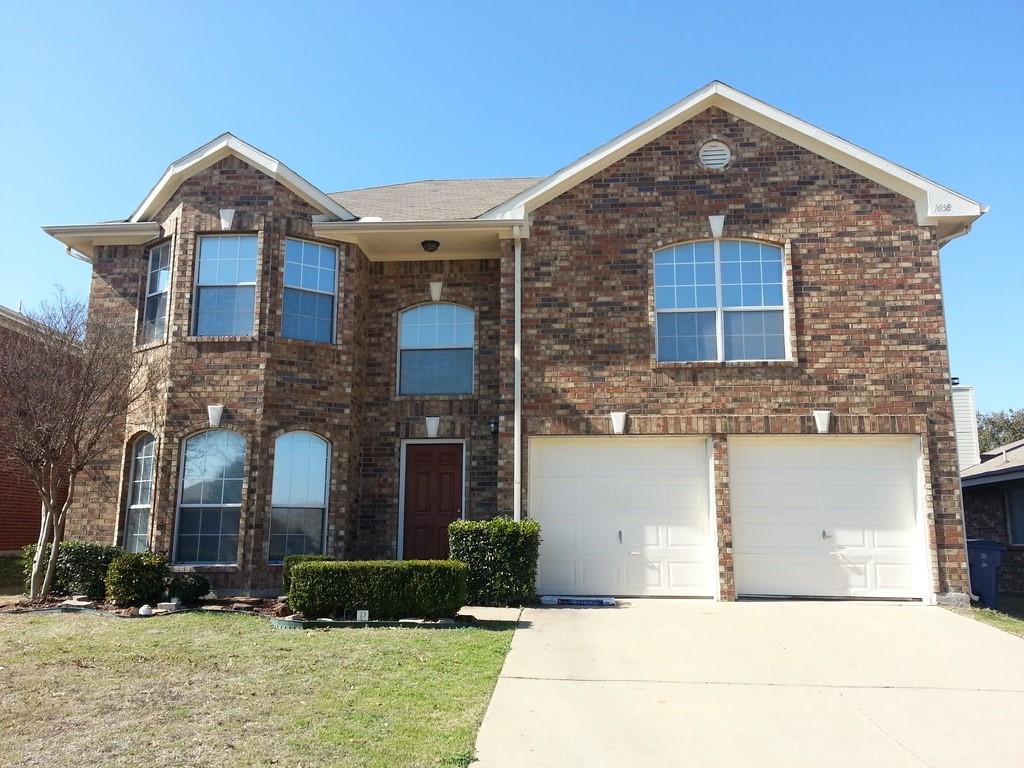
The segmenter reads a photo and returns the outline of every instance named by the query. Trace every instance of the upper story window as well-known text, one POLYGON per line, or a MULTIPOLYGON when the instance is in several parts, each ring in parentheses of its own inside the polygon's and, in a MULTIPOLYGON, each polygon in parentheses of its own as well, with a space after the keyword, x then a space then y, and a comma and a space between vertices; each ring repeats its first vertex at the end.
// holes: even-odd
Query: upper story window
POLYGON ((323 550, 327 498, 329 447, 325 440, 314 434, 300 431, 283 434, 275 440, 272 491, 269 560, 273 563, 283 562, 288 555, 321 554, 323 550))
POLYGON ((146 552, 149 547, 149 529, 153 489, 156 439, 150 434, 143 434, 136 439, 132 448, 128 498, 124 530, 124 547, 129 552, 146 552))
POLYGON ((143 317, 143 323, 141 343, 161 341, 165 338, 169 300, 170 272, 170 240, 156 246, 149 251, 146 296, 143 317))
POLYGON ((783 255, 780 247, 763 243, 735 240, 715 240, 681 244, 655 252, 655 287, 657 359, 662 362, 760 360, 786 359, 786 342, 783 282, 783 255))
POLYGON ((199 336, 249 336, 253 335, 257 263, 257 235, 211 235, 200 237, 196 285, 195 334, 199 336))
POLYGON ((283 336, 287 338, 332 343, 334 338, 335 299, 336 295, 338 254, 336 248, 312 242, 286 238, 283 307, 283 336))
POLYGON ((246 439, 237 434, 223 429, 213 429, 191 437, 185 442, 175 550, 175 562, 189 564, 234 564, 237 559, 239 525, 245 462, 246 439))
POLYGON ((447 303, 433 303, 405 310, 400 314, 399 395, 446 395, 469 394, 473 393, 474 339, 475 313, 469 308, 447 303))

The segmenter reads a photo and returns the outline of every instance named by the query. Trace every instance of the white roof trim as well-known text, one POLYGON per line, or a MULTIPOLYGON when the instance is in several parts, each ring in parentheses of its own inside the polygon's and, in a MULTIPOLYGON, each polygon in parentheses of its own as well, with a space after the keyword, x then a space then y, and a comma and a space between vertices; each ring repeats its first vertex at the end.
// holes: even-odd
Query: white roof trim
POLYGON ((130 222, 139 222, 152 218, 183 181, 230 155, 235 155, 280 183, 311 205, 334 219, 343 220, 354 220, 356 216, 279 161, 229 133, 225 133, 172 163, 152 190, 130 218, 130 222))
POLYGON ((989 209, 972 200, 718 81, 713 81, 684 99, 480 216, 484 219, 520 218, 672 129, 711 107, 717 107, 853 171, 915 201, 919 225, 952 224, 958 233, 989 209))
POLYGON ((38 332, 40 329, 38 324, 20 311, 14 310, 0 304, 0 318, 20 326, 29 331, 38 332))
POLYGON ((140 245, 162 236, 162 228, 157 222, 109 222, 100 224, 46 226, 42 227, 43 231, 67 246, 69 254, 91 264, 96 245, 140 245))

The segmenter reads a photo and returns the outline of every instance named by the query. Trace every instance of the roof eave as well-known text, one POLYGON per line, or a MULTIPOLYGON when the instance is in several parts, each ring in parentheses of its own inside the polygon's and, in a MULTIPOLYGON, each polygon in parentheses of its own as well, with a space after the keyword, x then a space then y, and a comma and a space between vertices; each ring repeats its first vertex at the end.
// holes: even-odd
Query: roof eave
POLYGON ((958 220, 958 232, 962 234, 987 209, 977 202, 871 153, 866 150, 722 83, 714 81, 654 116, 608 142, 503 203, 482 214, 480 218, 501 219, 511 215, 520 218, 654 139, 711 107, 718 107, 872 180, 914 201, 919 225, 936 225, 948 219, 958 220))
POLYGON ((69 255, 92 264, 96 245, 141 245, 162 236, 163 229, 157 222, 110 222, 106 223, 79 225, 55 225, 42 227, 43 231, 65 245, 69 255))

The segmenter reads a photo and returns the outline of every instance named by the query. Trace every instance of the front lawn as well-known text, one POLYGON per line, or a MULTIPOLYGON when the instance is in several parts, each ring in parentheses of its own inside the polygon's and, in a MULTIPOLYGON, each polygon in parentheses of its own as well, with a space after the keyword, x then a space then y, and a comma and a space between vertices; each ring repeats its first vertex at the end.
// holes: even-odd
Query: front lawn
POLYGON ((976 608, 966 609, 972 617, 994 626, 1005 631, 1024 637, 1024 596, 1001 594, 999 600, 999 610, 994 610, 986 608, 976 608))
POLYGON ((304 631, 273 629, 267 620, 252 616, 195 613, 144 620, 115 619, 91 614, 23 614, 0 616, 0 735, 4 764, 24 767, 205 766, 463 766, 471 762, 475 736, 511 640, 512 624, 453 630, 379 629, 304 631))

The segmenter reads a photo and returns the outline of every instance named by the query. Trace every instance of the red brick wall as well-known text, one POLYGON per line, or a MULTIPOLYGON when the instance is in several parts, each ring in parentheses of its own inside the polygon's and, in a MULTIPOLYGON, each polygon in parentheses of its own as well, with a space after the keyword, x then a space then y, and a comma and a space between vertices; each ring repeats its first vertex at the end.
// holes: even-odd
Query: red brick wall
POLYGON ((999 586, 1001 591, 1020 594, 1024 594, 1024 546, 1011 546, 1009 540, 1007 500, 1007 489, 1011 484, 1007 483, 963 488, 963 494, 965 521, 967 537, 972 539, 976 538, 991 539, 1001 543, 1008 548, 1003 556, 999 586))
MULTIPOLYGON (((20 466, 13 458, 6 460, 0 457, 0 552, 16 551, 27 544, 36 542, 39 534, 41 501, 40 497, 26 470, 20 466)), ((7 439, 4 426, 0 423, 0 444, 5 443, 7 439)), ((0 326, 0 334, 8 334, 17 332, 4 326, 0 326)))
MULTIPOLYGON (((928 493, 926 501, 938 554, 934 576, 940 592, 964 590, 966 571, 937 245, 929 229, 918 226, 912 201, 718 109, 710 109, 534 211, 523 255, 523 378, 524 436, 610 432, 607 415, 611 410, 629 410, 632 432, 650 434, 811 433, 811 409, 828 407, 836 414, 835 431, 917 434, 923 442, 928 493), (658 364, 654 358, 653 250, 672 243, 710 237, 708 215, 725 214, 725 237, 753 238, 787 246, 795 362, 658 364), (699 144, 714 136, 732 145, 733 164, 723 172, 704 170, 695 160, 699 144)), ((502 279, 503 341, 511 349, 512 271, 506 262, 502 279)), ((501 491, 508 494, 511 444, 503 446, 501 491)), ((511 365, 503 377, 503 398, 511 401, 511 365)), ((528 455, 523 467, 524 506, 528 499, 528 455)))

